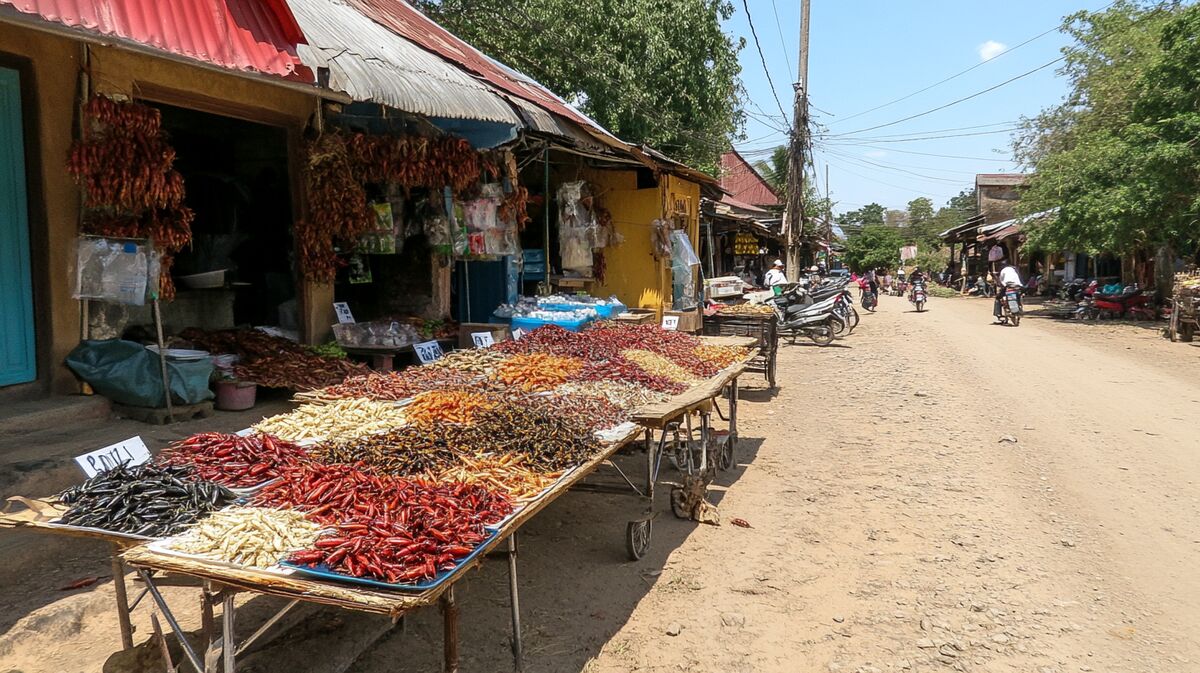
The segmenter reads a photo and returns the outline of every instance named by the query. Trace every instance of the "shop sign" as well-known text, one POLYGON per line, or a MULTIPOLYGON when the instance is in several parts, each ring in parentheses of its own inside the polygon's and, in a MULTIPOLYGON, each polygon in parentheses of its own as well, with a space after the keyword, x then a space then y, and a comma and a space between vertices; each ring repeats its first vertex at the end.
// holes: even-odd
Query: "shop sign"
POLYGON ((151 456, 144 442, 139 435, 121 442, 79 456, 74 458, 89 479, 101 473, 121 465, 132 466, 140 465, 150 460, 151 456))
POLYGON ((662 329, 669 331, 676 331, 678 328, 680 316, 674 315, 664 315, 662 322, 662 329))
POLYGON ((734 255, 755 255, 759 254, 760 247, 758 239, 753 234, 741 232, 736 234, 734 242, 734 255))
POLYGON ((353 324, 356 322, 349 307, 347 302, 334 302, 333 306, 335 310, 339 324, 353 324))
POLYGON ((492 332, 477 332, 470 335, 476 348, 486 348, 492 346, 494 343, 494 338, 492 332))
POLYGON ((423 364, 429 364, 435 362, 443 357, 443 352, 438 341, 432 341, 415 344, 414 348, 419 360, 423 364))

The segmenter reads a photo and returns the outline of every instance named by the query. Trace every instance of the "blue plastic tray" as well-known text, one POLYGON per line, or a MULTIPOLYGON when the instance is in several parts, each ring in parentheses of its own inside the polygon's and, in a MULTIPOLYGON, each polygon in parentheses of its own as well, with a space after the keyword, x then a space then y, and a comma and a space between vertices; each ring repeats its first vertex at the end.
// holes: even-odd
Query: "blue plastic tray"
POLYGON ((285 561, 280 562, 281 566, 292 568, 298 573, 318 578, 392 590, 411 591, 423 591, 435 588, 452 576, 463 566, 480 554, 483 550, 498 534, 498 530, 484 529, 489 535, 468 555, 459 560, 453 569, 440 572, 435 578, 417 583, 406 584, 390 583, 384 581, 358 577, 332 571, 322 564, 314 568, 285 561))
POLYGON ((543 326, 552 324, 563 328, 569 331, 577 332, 582 330, 591 319, 584 319, 573 321, 559 320, 553 321, 535 318, 523 317, 514 317, 511 322, 511 326, 514 330, 519 328, 527 332, 543 326))

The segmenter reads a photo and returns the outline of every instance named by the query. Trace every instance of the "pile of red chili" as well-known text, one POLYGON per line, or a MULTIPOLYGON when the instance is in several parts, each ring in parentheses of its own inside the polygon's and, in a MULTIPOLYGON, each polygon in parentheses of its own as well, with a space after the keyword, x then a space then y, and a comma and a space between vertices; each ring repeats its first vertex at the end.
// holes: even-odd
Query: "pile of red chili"
POLYGON ((157 459, 158 464, 192 467, 198 479, 215 482, 227 487, 244 488, 257 485, 278 477, 282 471, 306 459, 305 450, 297 445, 266 434, 239 435, 209 432, 194 435, 170 445, 157 459))

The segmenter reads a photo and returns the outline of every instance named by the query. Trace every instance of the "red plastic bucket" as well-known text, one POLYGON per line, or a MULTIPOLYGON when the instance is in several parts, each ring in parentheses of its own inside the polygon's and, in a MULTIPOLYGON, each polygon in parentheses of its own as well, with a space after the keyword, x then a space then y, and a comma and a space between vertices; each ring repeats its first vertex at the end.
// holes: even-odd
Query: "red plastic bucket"
POLYGON ((220 410, 231 411, 240 411, 250 409, 255 405, 257 385, 253 382, 235 381, 218 381, 215 385, 215 407, 220 410))

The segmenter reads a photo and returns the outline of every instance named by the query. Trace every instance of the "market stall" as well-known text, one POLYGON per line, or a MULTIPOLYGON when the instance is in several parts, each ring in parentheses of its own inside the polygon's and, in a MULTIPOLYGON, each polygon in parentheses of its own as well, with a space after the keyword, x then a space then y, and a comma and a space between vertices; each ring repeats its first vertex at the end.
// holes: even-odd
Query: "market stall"
MULTIPOLYGON (((684 447, 699 449, 699 471, 708 467, 711 399, 729 390, 732 435, 736 432, 736 380, 749 356, 743 341, 706 341, 651 325, 629 326, 603 323, 577 333, 550 326, 486 348, 455 352, 431 364, 399 372, 362 374, 297 396, 298 409, 267 419, 238 435, 203 433, 177 442, 145 465, 112 469, 23 514, 0 517, 0 525, 22 525, 52 533, 102 535, 121 547, 169 624, 176 625, 152 571, 178 572, 201 580, 218 591, 225 606, 220 644, 229 672, 243 646, 234 646, 233 593, 249 591, 397 616, 439 601, 445 611, 447 671, 458 665, 453 584, 490 552, 504 550, 509 557, 516 652, 520 660, 515 534, 525 521, 597 470, 644 433, 647 446, 646 490, 633 490, 648 503, 646 516, 628 524, 626 546, 639 557, 649 545, 655 483, 664 453, 674 449, 663 437, 654 445, 650 428, 678 437, 680 421, 689 425, 684 447), (701 436, 695 445, 690 427, 693 412, 701 414, 701 436)), ((128 623, 123 591, 119 591, 118 614, 128 623)), ((189 660, 199 667, 203 656, 185 646, 189 660)))
POLYGON ((1190 342, 1200 327, 1200 274, 1194 273, 1180 273, 1175 276, 1168 335, 1172 342, 1179 340, 1190 342))

